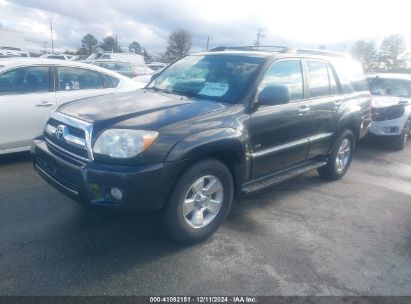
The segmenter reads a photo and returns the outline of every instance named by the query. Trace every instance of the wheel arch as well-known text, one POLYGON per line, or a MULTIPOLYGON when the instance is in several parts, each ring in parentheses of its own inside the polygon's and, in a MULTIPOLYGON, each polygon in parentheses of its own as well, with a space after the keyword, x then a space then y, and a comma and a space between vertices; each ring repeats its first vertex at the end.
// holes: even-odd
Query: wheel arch
POLYGON ((250 165, 246 155, 246 139, 240 131, 230 128, 223 128, 218 129, 208 130, 187 136, 174 146, 166 157, 166 161, 171 161, 186 160, 184 168, 180 172, 179 176, 184 173, 187 168, 202 159, 209 158, 217 159, 226 165, 230 171, 232 175, 234 183, 234 192, 236 197, 241 193, 241 189, 243 178, 247 171, 250 165))
MULTIPOLYGON (((353 132, 355 141, 354 145, 354 149, 356 150, 360 139, 361 125, 362 121, 360 112, 349 112, 344 115, 339 122, 335 138, 336 142, 339 136, 343 131, 347 129, 353 132)), ((332 148, 333 150, 335 146, 335 142, 332 148)))

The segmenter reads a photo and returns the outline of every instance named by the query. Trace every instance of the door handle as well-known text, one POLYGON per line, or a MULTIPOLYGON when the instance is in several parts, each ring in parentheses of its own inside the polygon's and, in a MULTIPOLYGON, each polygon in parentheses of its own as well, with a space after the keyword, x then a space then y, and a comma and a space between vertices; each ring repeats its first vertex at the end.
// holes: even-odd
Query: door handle
POLYGON ((299 115, 300 116, 304 115, 310 111, 310 107, 304 105, 300 107, 299 107, 298 111, 300 112, 299 115))
POLYGON ((53 103, 49 103, 46 101, 42 101, 41 103, 34 105, 37 107, 50 107, 54 105, 53 103))

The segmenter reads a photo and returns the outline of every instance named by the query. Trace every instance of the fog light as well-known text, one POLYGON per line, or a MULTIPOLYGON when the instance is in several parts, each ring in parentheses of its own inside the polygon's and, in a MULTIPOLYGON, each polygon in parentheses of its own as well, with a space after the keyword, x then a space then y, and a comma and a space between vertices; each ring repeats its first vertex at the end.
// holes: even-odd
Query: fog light
POLYGON ((113 187, 110 189, 110 193, 113 198, 118 201, 121 201, 123 197, 123 193, 122 192, 119 188, 113 187))

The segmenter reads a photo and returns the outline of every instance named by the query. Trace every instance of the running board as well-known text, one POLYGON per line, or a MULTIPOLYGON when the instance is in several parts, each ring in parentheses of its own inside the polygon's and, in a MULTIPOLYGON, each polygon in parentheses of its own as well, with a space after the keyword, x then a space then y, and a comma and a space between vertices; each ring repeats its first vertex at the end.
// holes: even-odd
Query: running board
POLYGON ((296 176, 321 167, 326 165, 328 161, 322 160, 320 161, 312 161, 296 167, 277 173, 266 176, 261 177, 255 180, 243 184, 242 188, 242 192, 246 194, 260 190, 280 183, 296 176))

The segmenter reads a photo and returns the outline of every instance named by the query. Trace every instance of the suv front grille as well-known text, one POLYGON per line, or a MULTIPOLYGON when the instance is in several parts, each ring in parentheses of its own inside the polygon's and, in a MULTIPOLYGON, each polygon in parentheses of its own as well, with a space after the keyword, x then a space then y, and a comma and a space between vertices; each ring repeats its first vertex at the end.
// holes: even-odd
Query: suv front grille
POLYGON ((92 155, 88 143, 88 141, 91 135, 91 126, 87 123, 65 115, 58 112, 53 112, 45 127, 44 136, 47 143, 50 147, 71 158, 85 162, 90 162, 92 159, 92 155))
MULTIPOLYGON (((74 136, 85 139, 85 132, 83 129, 75 127, 70 125, 66 125, 66 126, 69 130, 70 134, 71 134, 74 136)), ((57 119, 50 118, 48 122, 51 126, 57 127, 63 123, 56 120, 57 119)))

